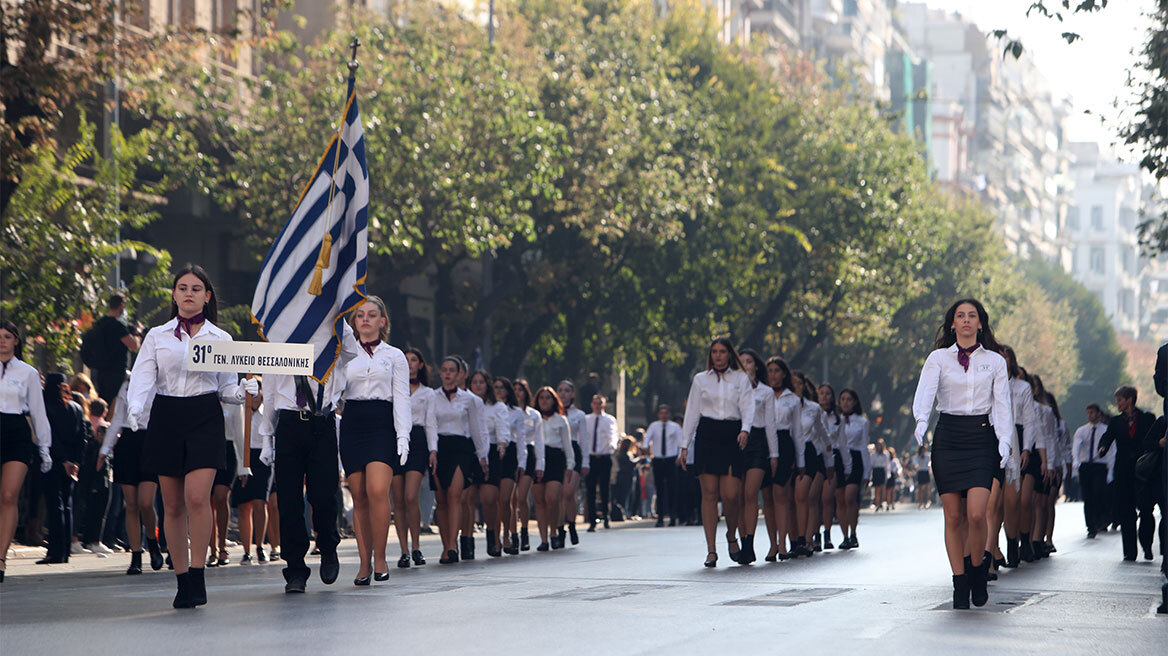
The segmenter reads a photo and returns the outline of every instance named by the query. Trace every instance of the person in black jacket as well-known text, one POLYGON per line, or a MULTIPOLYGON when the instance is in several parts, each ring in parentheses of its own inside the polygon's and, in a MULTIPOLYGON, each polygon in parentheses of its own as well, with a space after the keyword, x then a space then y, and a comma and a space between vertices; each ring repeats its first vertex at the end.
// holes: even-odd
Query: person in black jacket
POLYGON ((1163 405, 1163 414, 1168 416, 1168 342, 1158 349, 1153 378, 1156 391, 1160 396, 1164 398, 1163 405))
POLYGON ((64 373, 50 373, 45 377, 44 396, 46 414, 49 421, 53 440, 50 449, 52 468, 42 478, 46 505, 46 523, 49 529, 47 555, 37 564, 52 564, 68 562, 73 532, 73 488, 77 480, 85 446, 85 429, 88 422, 80 405, 70 400, 71 394, 64 373))
MULTIPOLYGON (((1116 449, 1113 491, 1115 519, 1121 524, 1124 561, 1135 561, 1137 554, 1137 531, 1136 526, 1137 486, 1134 472, 1136 459, 1144 452, 1143 441, 1155 421, 1154 415, 1136 407, 1137 390, 1130 386, 1120 386, 1115 393, 1115 400, 1120 413, 1109 421, 1107 429, 1100 441, 1098 453, 1102 458, 1114 444, 1116 449)), ((1154 519, 1149 511, 1140 515, 1141 537, 1146 531, 1145 556, 1150 559, 1152 536, 1154 532, 1154 519)))

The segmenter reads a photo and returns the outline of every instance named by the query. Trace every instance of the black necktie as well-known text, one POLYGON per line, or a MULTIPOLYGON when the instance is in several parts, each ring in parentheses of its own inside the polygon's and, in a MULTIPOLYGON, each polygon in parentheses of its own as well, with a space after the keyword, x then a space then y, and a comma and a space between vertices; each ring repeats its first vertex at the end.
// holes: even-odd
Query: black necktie
POLYGON ((1091 434, 1091 446, 1089 454, 1089 463, 1093 463, 1094 459, 1094 455, 1096 450, 1095 443, 1095 437, 1097 426, 1093 426, 1091 434))
POLYGON ((599 453, 598 446, 598 432, 600 415, 595 415, 594 420, 593 442, 592 453, 599 453))

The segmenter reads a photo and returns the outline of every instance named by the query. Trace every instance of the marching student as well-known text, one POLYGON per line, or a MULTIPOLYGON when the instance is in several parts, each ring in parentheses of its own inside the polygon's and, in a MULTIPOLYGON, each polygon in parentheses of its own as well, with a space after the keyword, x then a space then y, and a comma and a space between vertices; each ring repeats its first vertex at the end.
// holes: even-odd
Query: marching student
POLYGON ((346 365, 341 393, 344 404, 340 423, 339 452, 353 502, 353 523, 358 545, 359 569, 353 585, 368 586, 371 580, 384 581, 389 578, 386 552, 390 519, 389 495, 395 473, 402 474, 409 455, 411 430, 413 425, 410 398, 410 369, 403 351, 387 343, 389 323, 386 307, 380 297, 368 295, 349 317, 350 324, 361 347, 346 365))
POLYGON ((241 405, 246 394, 258 392, 258 384, 252 380, 239 381, 234 373, 193 372, 187 370, 187 356, 192 340, 231 341, 231 336, 213 324, 217 317, 217 299, 209 277, 201 266, 187 266, 176 273, 172 286, 171 320, 148 331, 132 371, 128 393, 127 427, 134 432, 145 426, 147 433, 142 452, 142 468, 158 475, 164 504, 167 544, 176 574, 178 591, 172 605, 176 608, 190 608, 207 603, 204 568, 191 565, 205 563, 210 542, 212 521, 210 499, 216 471, 225 465, 225 424, 220 400, 241 405), (145 416, 146 404, 154 394, 149 417, 145 416))
POLYGON ((679 494, 677 478, 677 456, 682 436, 681 426, 671 420, 672 412, 669 406, 662 404, 657 409, 657 420, 648 427, 645 436, 645 449, 651 457, 651 466, 656 498, 657 527, 664 526, 664 518, 667 513, 670 517, 669 526, 676 526, 678 520, 679 494))
POLYGON ((243 429, 244 415, 239 405, 233 404, 221 403, 224 419, 226 439, 224 445, 225 456, 224 467, 216 471, 211 494, 212 528, 207 567, 225 566, 231 563, 226 547, 227 532, 230 518, 229 497, 232 485, 250 475, 250 471, 243 468, 243 460, 241 454, 243 446, 243 429), (215 556, 218 547, 218 557, 215 556))
MULTIPOLYGON (((127 418, 129 379, 125 380, 117 393, 111 424, 107 430, 107 436, 99 453, 99 469, 112 454, 113 462, 114 483, 121 485, 125 507, 125 525, 131 553, 131 563, 127 570, 126 575, 142 574, 142 542, 144 529, 152 569, 156 571, 162 568, 164 560, 157 537, 157 521, 154 502, 158 487, 158 475, 142 470, 142 449, 148 430, 131 431, 126 424, 127 418)), ((154 395, 149 393, 142 414, 149 418, 154 395)))
POLYGON ((873 500, 876 512, 885 509, 888 476, 891 468, 891 459, 883 438, 876 440, 871 454, 872 472, 873 500))
MULTIPOLYGON (((1039 430, 1033 402, 1033 387, 1018 365, 1014 349, 1004 345, 1001 352, 1007 363, 1015 425, 1015 438, 1012 449, 1016 456, 1013 468, 1005 472, 1007 485, 1003 485, 1002 506, 1002 522, 1006 533, 1007 549, 1004 567, 1013 568, 1018 566, 1022 554, 1019 543, 1021 531, 1029 534, 1029 527, 1023 523, 1023 498, 1029 505, 1033 492, 1033 478, 1028 483, 1024 478, 1030 464, 1031 455, 1026 445, 1033 442, 1039 430)), ((1024 547, 1028 553, 1030 547, 1024 547)))
POLYGON ((578 505, 577 494, 581 478, 587 476, 591 467, 590 454, 581 448, 581 440, 585 434, 585 413, 576 406, 576 392, 574 383, 567 379, 560 381, 555 391, 566 409, 564 413, 571 430, 572 444, 575 466, 566 472, 563 480, 562 501, 564 516, 563 522, 554 519, 558 530, 566 523, 571 544, 576 545, 579 540, 576 527, 576 518, 578 505))
POLYGON ((912 458, 912 463, 916 471, 916 496, 918 505, 918 509, 927 509, 930 504, 931 494, 930 457, 927 446, 920 444, 916 455, 912 458))
MULTIPOLYGON (((1034 397, 1038 419, 1039 431, 1035 445, 1038 452, 1041 469, 1040 478, 1035 479, 1030 511, 1031 521, 1023 526, 1030 531, 1030 546, 1029 553, 1033 560, 1049 557, 1044 540, 1047 521, 1047 508, 1054 479, 1054 458, 1058 427, 1058 418, 1055 414, 1051 402, 1053 397, 1046 391, 1041 376, 1033 372, 1030 376, 1034 389, 1034 397)), ((1024 555, 1027 545, 1023 543, 1024 555)), ((1034 461, 1034 453, 1030 456, 1034 461)))
POLYGON ((999 346, 992 332, 989 315, 976 299, 960 299, 950 307, 937 331, 934 350, 924 364, 912 407, 916 424, 915 437, 918 445, 923 444, 934 402, 941 416, 934 433, 933 469, 945 516, 945 544, 953 575, 953 607, 959 609, 984 605, 988 599, 984 549, 986 542, 986 508, 996 471, 1010 466, 1014 421, 1006 361, 998 352, 999 346))
POLYGON ((1053 543, 1053 535, 1056 512, 1057 501, 1060 495, 1062 483, 1070 462, 1070 439, 1065 422, 1061 416, 1056 398, 1049 391, 1047 395, 1049 404, 1056 421, 1055 432, 1055 438, 1052 445, 1052 453, 1048 454, 1051 461, 1052 476, 1044 512, 1045 516, 1044 530, 1043 534, 1038 536, 1042 540, 1044 553, 1048 555, 1057 551, 1053 543))
POLYGON ((515 521, 515 514, 520 525, 518 545, 515 541, 515 532, 512 528, 512 541, 509 548, 512 555, 530 549, 528 525, 530 521, 531 504, 528 499, 534 488, 534 497, 537 513, 537 524, 542 524, 548 520, 546 516, 546 494, 544 486, 544 476, 546 465, 546 449, 543 431, 542 417, 532 404, 532 398, 528 381, 517 378, 514 383, 514 389, 516 396, 517 408, 523 412, 523 440, 518 456, 518 468, 519 480, 516 488, 514 504, 517 510, 510 521, 515 521))
MULTIPOLYGON (((1079 479, 1082 492, 1085 524, 1088 539, 1094 539, 1098 531, 1106 528, 1108 513, 1104 505, 1107 499, 1106 488, 1108 484, 1108 460, 1098 457, 1097 450, 1107 426, 1101 408, 1093 402, 1086 407, 1087 423, 1077 429, 1074 435, 1072 453, 1072 470, 1079 479)), ((1108 455, 1113 458, 1114 453, 1108 455)))
POLYGON ((874 468, 871 461, 871 453, 868 448, 870 427, 864 413, 861 401, 855 389, 847 388, 840 392, 839 401, 843 424, 841 441, 846 452, 844 464, 846 474, 844 496, 844 540, 840 546, 841 550, 859 548, 857 533, 860 490, 865 483, 872 475, 874 468))
POLYGON ((512 411, 517 405, 512 384, 508 379, 501 377, 491 381, 487 393, 490 400, 486 407, 486 415, 490 444, 488 455, 489 476, 481 485, 481 500, 486 528, 487 552, 489 557, 500 557, 502 553, 502 527, 503 521, 501 501, 512 496, 518 465, 518 456, 515 442, 518 436, 512 434, 512 411))
POLYGON ((802 443, 801 397, 794 392, 794 376, 785 360, 776 356, 766 361, 767 379, 773 391, 778 450, 777 465, 772 476, 771 497, 764 500, 764 514, 768 522, 768 530, 771 540, 771 547, 765 560, 771 562, 790 558, 796 539, 797 525, 794 506, 794 490, 797 443, 802 443), (768 504, 772 510, 767 514, 768 504))
POLYGON ((618 434, 615 416, 606 413, 607 399, 603 394, 596 394, 590 401, 591 412, 586 417, 583 450, 589 453, 590 470, 586 477, 586 491, 585 506, 589 527, 587 532, 595 532, 597 524, 602 521, 605 528, 610 528, 609 514, 610 504, 612 458, 618 439, 618 434), (600 509, 596 507, 597 495, 599 491, 600 509))
POLYGON ((439 564, 452 564, 459 562, 460 554, 456 539, 462 525, 464 483, 475 479, 472 472, 487 473, 488 436, 483 417, 481 398, 478 403, 474 394, 458 387, 462 365, 456 357, 446 356, 438 367, 442 385, 433 398, 439 438, 437 453, 435 490, 440 533, 443 545, 443 553, 439 564))
POLYGON ((1019 531, 1020 549, 1019 558, 1026 562, 1032 562, 1040 556, 1034 552, 1031 534, 1035 521, 1035 506, 1038 496, 1045 492, 1046 470, 1047 466, 1046 457, 1047 425, 1045 421, 1046 417, 1038 398, 1046 393, 1041 386, 1041 378, 1035 383, 1034 377, 1019 366, 1019 375, 1031 389, 1031 394, 1028 404, 1033 425, 1024 424, 1022 439, 1021 480, 1019 500, 1019 531))
POLYGON ((899 484, 903 471, 903 467, 897 454, 894 447, 888 446, 890 467, 888 479, 886 483, 887 492, 886 495, 886 500, 889 505, 889 510, 894 510, 899 488, 899 484))
POLYGON ((846 530, 843 523, 838 516, 842 514, 844 490, 846 480, 845 467, 842 454, 843 424, 839 410, 834 389, 830 384, 823 383, 817 389, 818 401, 823 412, 822 416, 824 428, 826 432, 826 448, 824 454, 826 470, 821 499, 823 534, 821 543, 817 545, 817 549, 834 549, 831 539, 831 528, 833 520, 837 520, 846 538, 846 530))
POLYGON ((799 530, 793 555, 809 557, 814 554, 813 537, 817 535, 821 516, 819 505, 826 469, 824 465, 823 445, 827 438, 815 386, 808 377, 800 372, 793 372, 795 393, 801 398, 801 437, 803 445, 796 443, 796 463, 799 473, 796 479, 795 490, 796 524, 799 530))
MULTIPOLYGON (((518 387, 520 380, 513 381, 501 376, 495 383, 495 392, 507 406, 510 442, 500 451, 496 451, 502 471, 498 480, 499 492, 497 504, 498 508, 496 528, 500 546, 496 554, 505 553, 516 556, 519 552, 519 538, 515 527, 516 489, 522 474, 522 469, 527 463, 528 434, 536 420, 528 415, 526 406, 527 394, 524 392, 524 405, 520 405, 518 387)), ((495 469, 492 465, 492 478, 495 469)))
POLYGON ((1098 457, 1106 457, 1114 444, 1115 450, 1115 462, 1112 485, 1114 497, 1113 521, 1120 524, 1124 561, 1135 561, 1137 557, 1137 532, 1142 539, 1146 559, 1151 560, 1151 551, 1154 521, 1150 508, 1140 515, 1140 526, 1143 530, 1137 531, 1137 488, 1135 474, 1135 462, 1143 450, 1142 442, 1155 420, 1155 416, 1137 407, 1137 390, 1133 387, 1124 385, 1116 390, 1114 396, 1119 413, 1108 422, 1107 429, 1100 440, 1097 451, 1098 457))
POLYGON ((743 461, 740 471, 736 472, 743 480, 743 499, 740 526, 741 543, 737 562, 743 566, 756 561, 754 542, 758 521, 760 492, 765 481, 769 484, 778 464, 778 426, 775 416, 774 391, 767 385, 759 381, 758 376, 766 374, 765 363, 757 352, 751 349, 744 349, 739 355, 743 371, 747 374, 752 388, 751 397, 754 404, 754 417, 746 447, 743 451, 743 461))
MULTIPOLYGON (((475 556, 474 532, 479 506, 481 486, 486 482, 487 477, 482 469, 472 467, 464 485, 462 500, 463 506, 459 541, 460 559, 465 560, 474 560, 475 556)), ((467 362, 459 356, 460 370, 460 388, 472 393, 474 402, 478 405, 480 415, 483 420, 484 430, 489 437, 490 430, 499 416, 491 411, 495 403, 493 394, 491 390, 492 378, 486 371, 476 371, 472 376, 467 362)), ((488 450, 483 453, 489 453, 489 443, 488 450)))
POLYGON ((419 493, 423 479, 428 471, 434 471, 437 463, 438 433, 434 404, 436 391, 429 387, 429 368, 421 351, 411 346, 404 351, 409 370, 410 406, 412 424, 408 451, 403 474, 394 476, 391 486, 391 497, 393 502, 395 518, 394 522, 401 552, 397 567, 408 568, 411 564, 419 566, 426 564, 420 545, 421 510, 419 504, 419 493))
POLYGON ((260 388, 257 394, 251 397, 250 404, 252 412, 250 438, 247 448, 250 452, 250 473, 238 479, 232 491, 233 500, 238 509, 238 525, 240 541, 244 551, 240 564, 266 563, 268 559, 263 547, 268 524, 268 499, 271 482, 271 468, 261 461, 265 440, 262 433, 263 413, 263 394, 261 378, 256 375, 255 379, 260 388), (251 544, 255 546, 256 554, 253 560, 251 553, 251 544))
POLYGON ((718 500, 722 501, 727 527, 727 538, 730 545, 730 559, 736 561, 739 550, 734 538, 740 516, 741 480, 734 476, 735 469, 741 470, 744 450, 749 438, 749 430, 754 420, 754 404, 750 380, 742 370, 740 360, 729 338, 721 336, 712 342, 709 349, 705 371, 694 376, 688 397, 683 428, 683 445, 679 458, 684 464, 692 447, 694 454, 694 468, 699 478, 701 489, 701 511, 707 549, 706 567, 717 567, 716 535, 718 523, 718 500))
POLYGON ((545 467, 542 484, 537 484, 535 493, 538 497, 542 491, 545 497, 544 508, 545 520, 540 523, 541 544, 537 547, 537 551, 546 552, 550 549, 561 549, 565 547, 562 526, 564 496, 562 488, 567 472, 572 470, 576 463, 571 434, 564 407, 558 395, 549 387, 542 387, 535 393, 534 404, 541 417, 541 428, 545 444, 545 467), (555 522, 556 533, 550 533, 551 523, 555 522))

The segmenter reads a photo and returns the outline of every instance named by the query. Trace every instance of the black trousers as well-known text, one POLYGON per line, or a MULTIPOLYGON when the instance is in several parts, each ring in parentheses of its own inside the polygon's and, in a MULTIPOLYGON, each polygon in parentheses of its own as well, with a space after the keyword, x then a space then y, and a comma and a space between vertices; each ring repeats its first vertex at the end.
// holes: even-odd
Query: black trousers
POLYGON ((1079 470, 1079 479, 1082 492, 1085 521, 1088 531, 1094 532, 1106 526, 1109 513, 1104 512, 1107 494, 1107 467, 1105 463, 1081 463, 1079 470))
POLYGON ((84 544, 90 544, 102 541, 103 534, 105 530, 106 518, 110 503, 110 489, 107 482, 104 486, 100 480, 92 483, 85 492, 85 503, 81 526, 81 539, 84 544))
POLYGON ((586 495, 585 500, 587 518, 590 523, 609 517, 610 499, 610 481, 612 462, 610 455, 592 455, 590 469, 586 479, 586 495), (596 499, 599 488, 600 506, 596 507, 596 499))
POLYGON ((48 532, 46 556, 51 559, 69 560, 73 531, 73 500, 74 480, 68 476, 62 463, 54 463, 49 472, 42 477, 42 483, 46 509, 46 517, 45 522, 48 532))
POLYGON ((1138 526, 1137 533, 1140 546, 1147 552, 1151 553, 1156 533, 1156 521, 1154 512, 1158 496, 1151 485, 1159 483, 1158 478, 1153 484, 1136 483, 1136 511, 1138 515, 1138 526))
POLYGON ((125 366, 95 370, 93 380, 98 396, 108 404, 112 406, 116 398, 121 386, 125 379, 125 366))
POLYGON ((308 571, 304 558, 308 550, 310 537, 305 522, 305 490, 311 507, 313 528, 317 534, 316 543, 323 555, 335 551, 340 539, 337 527, 339 473, 336 426, 333 414, 318 416, 305 415, 304 420, 297 411, 280 410, 275 435, 275 490, 279 496, 281 555, 287 564, 287 570, 294 573, 308 571))
POLYGON ((1137 524, 1136 501, 1136 489, 1134 477, 1130 472, 1117 472, 1113 484, 1113 521, 1118 522, 1121 530, 1123 553, 1125 559, 1135 559, 1137 555, 1137 524))
POLYGON ((652 459, 652 468, 656 493, 656 513, 658 518, 663 518, 667 514, 673 519, 677 519, 679 514, 678 510, 679 502, 677 490, 677 474, 676 457, 660 457, 652 459))

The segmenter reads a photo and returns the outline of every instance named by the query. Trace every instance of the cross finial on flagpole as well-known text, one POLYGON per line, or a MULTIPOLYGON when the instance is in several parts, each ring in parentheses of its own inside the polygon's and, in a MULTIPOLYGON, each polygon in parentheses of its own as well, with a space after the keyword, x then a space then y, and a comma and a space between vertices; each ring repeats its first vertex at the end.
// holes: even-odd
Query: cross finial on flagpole
POLYGON ((356 58, 357 50, 361 44, 358 37, 354 35, 350 44, 352 50, 351 59, 347 65, 351 75, 354 75, 359 65, 359 64, 356 58))

